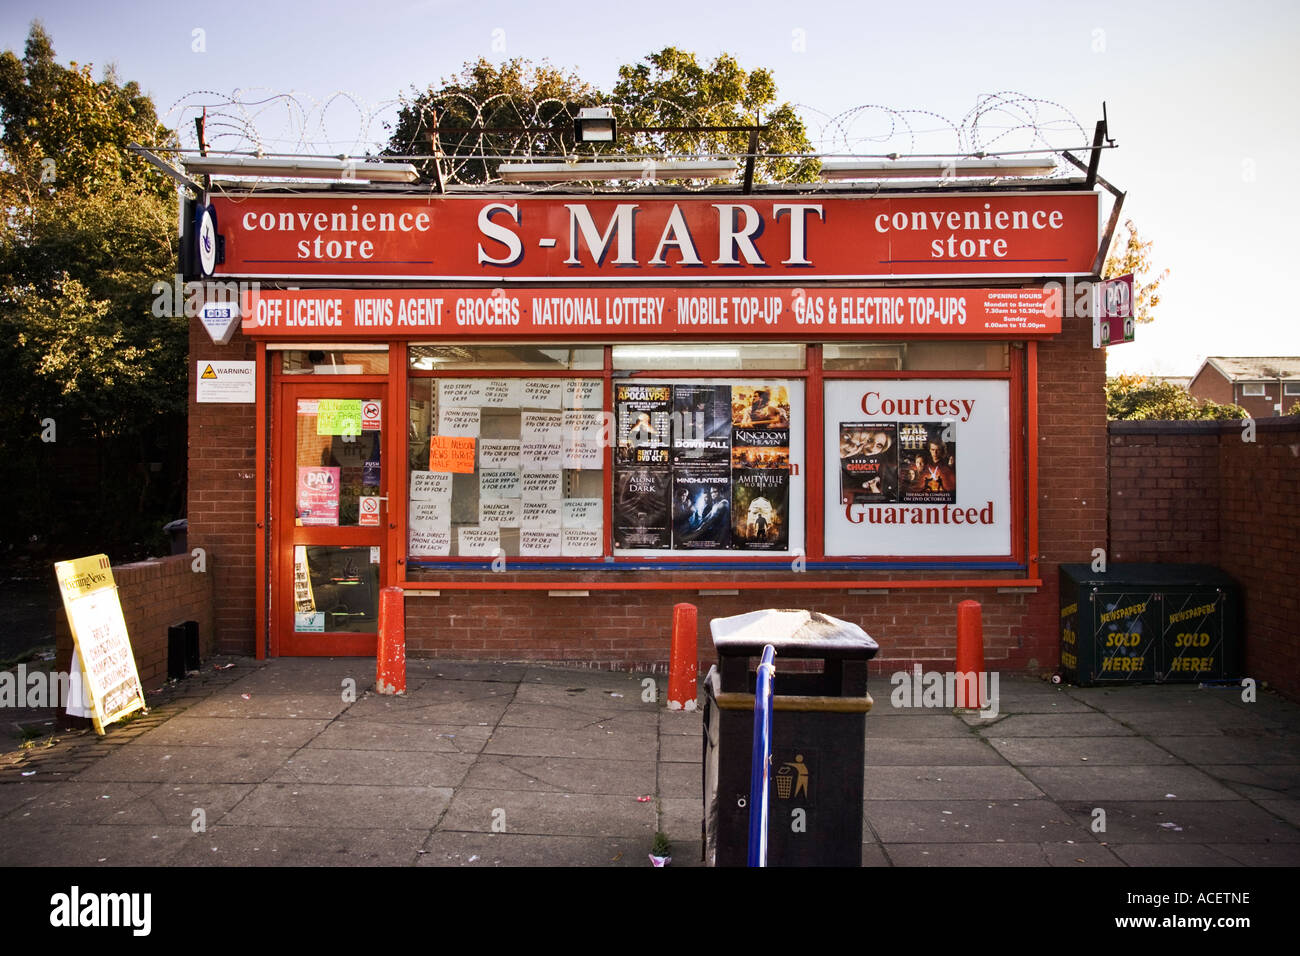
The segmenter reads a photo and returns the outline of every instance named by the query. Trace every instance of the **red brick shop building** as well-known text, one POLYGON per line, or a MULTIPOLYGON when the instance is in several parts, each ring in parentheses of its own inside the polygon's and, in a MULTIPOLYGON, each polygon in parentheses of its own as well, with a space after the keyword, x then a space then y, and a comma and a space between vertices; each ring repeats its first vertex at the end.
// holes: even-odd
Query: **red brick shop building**
POLYGON ((1090 560, 1107 536, 1105 353, 1092 347, 1090 318, 1073 316, 1049 283, 1094 275, 1103 241, 1101 197, 1080 179, 1006 185, 673 191, 431 193, 427 187, 214 185, 208 196, 220 256, 206 281, 243 284, 241 324, 223 345, 199 318, 191 326, 189 546, 204 548, 214 581, 214 628, 222 651, 271 655, 374 655, 378 589, 402 586, 410 656, 551 661, 600 666, 665 662, 673 603, 696 603, 708 658, 707 619, 762 607, 807 607, 860 623, 882 646, 878 667, 952 660, 957 602, 982 602, 988 667, 1041 672, 1057 666, 1057 564, 1090 560))

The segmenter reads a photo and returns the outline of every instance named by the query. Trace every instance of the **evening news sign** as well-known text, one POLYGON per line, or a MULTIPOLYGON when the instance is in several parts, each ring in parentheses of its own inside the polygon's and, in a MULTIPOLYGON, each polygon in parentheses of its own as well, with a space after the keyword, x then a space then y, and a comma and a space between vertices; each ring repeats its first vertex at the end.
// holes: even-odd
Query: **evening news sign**
POLYGON ((393 279, 436 281, 620 282, 689 283, 703 280, 753 283, 988 276, 1027 277, 1089 275, 1099 239, 1099 200, 1095 192, 860 197, 702 198, 640 198, 474 197, 406 198, 248 197, 213 200, 225 241, 225 258, 216 275, 262 278, 393 279))

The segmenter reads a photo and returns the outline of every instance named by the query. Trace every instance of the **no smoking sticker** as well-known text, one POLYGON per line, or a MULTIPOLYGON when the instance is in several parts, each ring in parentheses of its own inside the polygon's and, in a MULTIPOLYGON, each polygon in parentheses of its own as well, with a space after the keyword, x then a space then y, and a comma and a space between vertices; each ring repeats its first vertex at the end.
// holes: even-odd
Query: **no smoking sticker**
POLYGON ((359 501, 359 526, 379 526, 380 498, 376 496, 360 496, 359 501))

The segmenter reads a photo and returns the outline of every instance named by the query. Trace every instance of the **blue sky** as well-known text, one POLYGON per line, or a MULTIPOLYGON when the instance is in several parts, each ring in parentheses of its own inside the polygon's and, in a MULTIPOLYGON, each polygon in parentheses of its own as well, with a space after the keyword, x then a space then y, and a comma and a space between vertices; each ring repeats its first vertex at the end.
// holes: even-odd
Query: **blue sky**
MULTIPOLYGON (((1206 354, 1300 354, 1300 332, 1289 301, 1300 222, 1300 194, 1290 177, 1300 146, 1295 99, 1300 87, 1295 45, 1300 38, 1300 3, 1133 2, 960 4, 939 0, 908 4, 749 2, 460 3, 372 0, 368 3, 194 2, 153 0, 108 4, 76 0, 8 0, 0 12, 0 46, 21 51, 32 18, 42 18, 62 63, 116 64, 120 78, 138 81, 161 111, 240 91, 247 98, 294 91, 306 105, 331 103, 308 136, 324 152, 342 151, 367 133, 355 107, 333 95, 344 90, 374 118, 368 134, 382 139, 382 121, 401 92, 435 83, 476 57, 545 59, 607 89, 620 65, 672 44, 709 58, 725 50, 746 66, 773 69, 782 98, 830 116, 866 104, 929 111, 957 121, 985 94, 1010 90, 1053 104, 1044 115, 1073 115, 1090 132, 1105 99, 1117 149, 1104 154, 1101 174, 1128 192, 1124 212, 1153 243, 1156 265, 1170 269, 1155 323, 1138 328, 1138 342, 1110 350, 1110 370, 1192 374, 1206 354), (203 52, 195 52, 195 30, 202 30, 203 52)), ((286 113, 281 106, 257 117, 258 129, 275 129, 286 113)), ((931 138, 924 145, 939 152, 946 141, 931 138)))

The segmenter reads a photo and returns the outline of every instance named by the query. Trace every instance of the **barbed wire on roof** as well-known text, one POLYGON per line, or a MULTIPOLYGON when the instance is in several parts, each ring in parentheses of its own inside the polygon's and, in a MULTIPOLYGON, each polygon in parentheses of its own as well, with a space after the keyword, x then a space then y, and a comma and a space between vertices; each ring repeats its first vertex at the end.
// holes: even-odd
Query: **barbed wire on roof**
MULTIPOLYGON (((574 103, 559 98, 498 94, 479 102, 462 90, 418 92, 371 105, 343 90, 318 98, 302 93, 240 88, 227 94, 198 89, 178 99, 162 118, 177 131, 183 151, 200 147, 194 119, 204 117, 204 144, 210 151, 228 153, 402 158, 417 163, 427 175, 434 156, 440 161, 442 177, 449 184, 499 184, 495 166, 507 156, 514 162, 656 157, 699 158, 744 155, 748 136, 738 131, 693 132, 690 128, 711 126, 705 108, 662 100, 629 104, 609 101, 574 103), (572 119, 580 106, 608 106, 621 128, 617 144, 574 143, 572 119)), ((863 104, 831 115, 804 103, 792 106, 810 144, 807 156, 759 146, 763 162, 790 172, 800 163, 831 157, 956 157, 1040 154, 1087 148, 1089 133, 1069 109, 1053 101, 1013 91, 979 94, 974 105, 956 120, 931 110, 863 104)), ((1062 162, 1056 175, 1070 175, 1072 169, 1062 162)))

